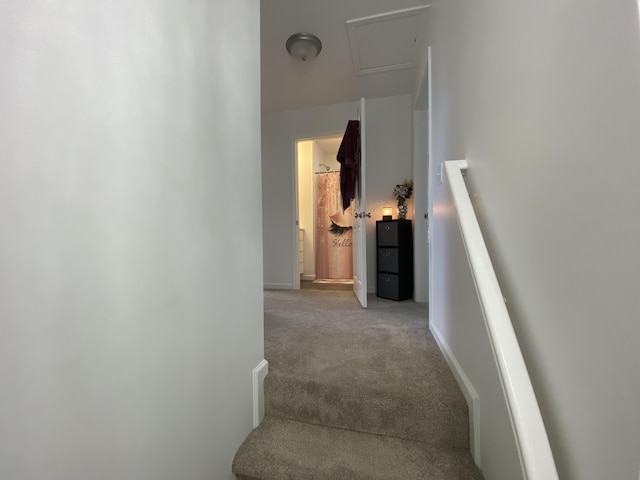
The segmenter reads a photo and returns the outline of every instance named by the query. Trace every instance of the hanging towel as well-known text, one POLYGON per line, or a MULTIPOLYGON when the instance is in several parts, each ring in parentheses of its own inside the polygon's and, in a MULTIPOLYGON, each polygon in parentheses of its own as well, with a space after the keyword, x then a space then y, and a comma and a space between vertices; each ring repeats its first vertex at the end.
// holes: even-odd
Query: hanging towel
POLYGON ((340 188, 342 200, 342 207, 344 211, 350 206, 351 200, 355 198, 355 189, 359 163, 360 159, 360 145, 359 124, 359 120, 349 120, 348 124, 337 155, 337 161, 341 164, 340 175, 340 188))

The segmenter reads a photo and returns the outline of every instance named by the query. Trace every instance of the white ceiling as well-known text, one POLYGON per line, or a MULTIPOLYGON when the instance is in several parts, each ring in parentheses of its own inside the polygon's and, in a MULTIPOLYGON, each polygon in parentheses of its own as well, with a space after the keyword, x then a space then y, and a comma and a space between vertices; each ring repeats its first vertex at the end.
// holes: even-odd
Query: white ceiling
MULTIPOLYGON (((262 110, 268 112, 354 101, 362 97, 373 98, 414 92, 417 71, 414 67, 376 73, 356 74, 347 30, 347 21, 425 5, 425 0, 261 0, 261 32, 262 110), (319 37, 323 44, 323 50, 317 58, 303 63, 294 59, 286 52, 285 43, 289 36, 298 32, 310 32, 319 37)), ((423 21, 413 17, 406 21, 378 23, 364 22, 354 24, 368 26, 361 29, 362 36, 355 36, 356 54, 362 63, 370 66, 409 63, 416 53, 415 49, 420 43, 418 36, 423 30, 423 21), (407 31, 416 31, 408 36, 407 31)))

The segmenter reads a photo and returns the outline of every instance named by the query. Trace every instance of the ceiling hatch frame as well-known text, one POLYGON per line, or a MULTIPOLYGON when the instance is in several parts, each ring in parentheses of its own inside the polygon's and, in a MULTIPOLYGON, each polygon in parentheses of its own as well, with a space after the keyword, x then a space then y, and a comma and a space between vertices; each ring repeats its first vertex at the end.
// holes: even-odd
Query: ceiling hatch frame
MULTIPOLYGON (((346 23, 349 43, 354 67, 356 75, 366 75, 404 69, 414 68, 418 66, 418 56, 416 51, 413 56, 414 60, 410 61, 371 67, 362 66, 360 59, 360 51, 358 47, 358 29, 361 27, 395 21, 421 15, 425 12, 429 5, 419 6, 395 11, 349 20, 346 23)), ((416 39, 416 43, 415 48, 417 48, 421 39, 416 39)))

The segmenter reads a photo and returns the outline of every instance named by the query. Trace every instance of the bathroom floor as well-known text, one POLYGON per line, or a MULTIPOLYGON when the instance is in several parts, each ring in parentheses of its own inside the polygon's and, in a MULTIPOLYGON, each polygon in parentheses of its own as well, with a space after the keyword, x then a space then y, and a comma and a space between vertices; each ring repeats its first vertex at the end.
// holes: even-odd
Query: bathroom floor
POLYGON ((349 291, 353 289, 353 279, 319 279, 314 281, 306 280, 301 280, 300 285, 300 289, 312 289, 335 290, 349 290, 349 291))

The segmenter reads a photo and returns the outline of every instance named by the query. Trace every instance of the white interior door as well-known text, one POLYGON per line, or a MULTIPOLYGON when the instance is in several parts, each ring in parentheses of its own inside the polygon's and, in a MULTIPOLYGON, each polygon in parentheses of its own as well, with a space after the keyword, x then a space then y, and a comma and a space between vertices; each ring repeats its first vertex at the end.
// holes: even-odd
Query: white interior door
POLYGON ((360 113, 359 117, 360 133, 360 155, 355 195, 353 239, 353 288, 355 294, 363 308, 367 308, 367 276, 366 253, 366 224, 367 216, 366 212, 365 163, 366 152, 365 119, 365 99, 361 97, 360 104, 360 113))

